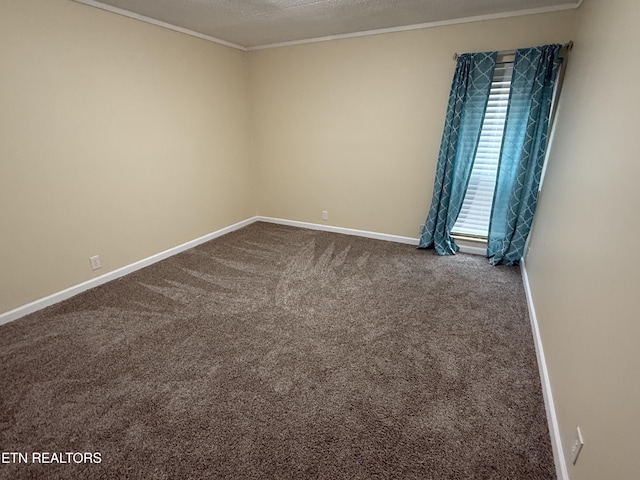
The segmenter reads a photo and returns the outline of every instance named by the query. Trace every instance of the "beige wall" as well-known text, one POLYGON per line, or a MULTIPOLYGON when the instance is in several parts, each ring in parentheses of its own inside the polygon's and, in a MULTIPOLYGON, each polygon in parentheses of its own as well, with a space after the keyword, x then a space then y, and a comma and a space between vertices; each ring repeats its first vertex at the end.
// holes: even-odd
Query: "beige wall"
POLYGON ((244 53, 65 0, 4 0, 0 5, 0 132, 0 313, 257 214, 320 223, 320 210, 329 210, 328 224, 414 237, 428 209, 447 96, 454 65, 452 52, 503 49, 576 39, 558 116, 558 125, 527 263, 564 444, 568 452, 576 424, 582 426, 586 443, 578 466, 568 468, 572 480, 635 478, 639 470, 640 347, 639 274, 627 245, 640 236, 638 179, 640 174, 635 138, 640 128, 639 112, 628 107, 640 104, 638 78, 640 3, 630 0, 587 0, 579 11, 529 16, 244 53), (91 273, 87 257, 100 253, 104 268, 91 273))
POLYGON ((576 10, 559 13, 536 15, 387 34, 250 52, 249 60, 251 80, 255 149, 259 178, 259 214, 321 224, 321 210, 329 211, 328 224, 417 238, 419 225, 423 223, 430 203, 433 179, 449 90, 455 63, 452 58, 454 52, 508 49, 570 40, 574 35, 576 10))
POLYGON ((623 480, 640 478, 640 276, 635 246, 640 235, 640 206, 638 136, 640 129, 640 67, 637 60, 640 56, 640 2, 633 0, 586 0, 579 11, 579 33, 571 56, 561 102, 556 133, 531 241, 527 264, 571 480, 623 480), (579 424, 586 443, 577 466, 570 465, 569 452, 575 429, 579 424))
POLYGON ((0 7, 0 133, 0 313, 255 215, 249 145, 248 81, 245 53, 66 0, 2 0, 0 7), (92 273, 87 257, 100 254, 104 268, 92 273))

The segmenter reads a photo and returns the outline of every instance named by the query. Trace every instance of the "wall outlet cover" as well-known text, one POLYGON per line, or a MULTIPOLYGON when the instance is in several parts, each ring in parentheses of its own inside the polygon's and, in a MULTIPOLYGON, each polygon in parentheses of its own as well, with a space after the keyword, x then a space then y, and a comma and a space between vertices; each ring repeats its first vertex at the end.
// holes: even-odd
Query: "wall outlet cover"
POLYGON ((584 442, 581 431, 580 427, 577 427, 575 437, 571 447, 572 463, 575 465, 578 459, 580 453, 584 444, 584 442))
POLYGON ((101 268, 101 263, 99 255, 96 255, 89 258, 92 270, 95 270, 101 268))

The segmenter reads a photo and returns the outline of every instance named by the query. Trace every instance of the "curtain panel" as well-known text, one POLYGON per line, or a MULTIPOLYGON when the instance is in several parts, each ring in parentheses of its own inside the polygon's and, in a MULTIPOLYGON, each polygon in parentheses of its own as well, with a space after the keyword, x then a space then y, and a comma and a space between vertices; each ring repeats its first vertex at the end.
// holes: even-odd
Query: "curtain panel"
POLYGON ((435 248, 438 255, 451 255, 456 253, 459 249, 451 236, 451 231, 459 214, 465 195, 478 144, 496 63, 497 52, 461 54, 457 62, 450 92, 443 133, 438 156, 431 206, 422 229, 418 248, 435 248))
POLYGON ((504 133, 500 157, 489 230, 487 256, 491 264, 515 265, 522 258, 527 238, 530 231, 537 202, 542 169, 544 165, 547 144, 550 115, 555 85, 561 61, 559 57, 561 45, 547 45, 539 47, 520 49, 516 52, 504 133))

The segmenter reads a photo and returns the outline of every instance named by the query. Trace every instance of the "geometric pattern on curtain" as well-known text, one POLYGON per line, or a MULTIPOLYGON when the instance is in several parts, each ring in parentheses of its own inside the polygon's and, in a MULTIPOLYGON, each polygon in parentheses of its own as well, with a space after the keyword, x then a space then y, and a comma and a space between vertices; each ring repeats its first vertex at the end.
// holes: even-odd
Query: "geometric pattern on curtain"
POLYGON ((496 63, 497 52, 461 54, 458 58, 450 92, 443 133, 438 156, 431 206, 421 231, 418 248, 435 248, 438 255, 451 255, 456 253, 459 249, 451 236, 451 231, 460 212, 466 191, 478 144, 496 63))
POLYGON ((530 231, 537 202, 548 137, 549 122, 555 84, 561 61, 559 57, 561 45, 547 45, 539 47, 520 49, 516 51, 508 106, 493 203, 487 246, 487 255, 491 264, 516 265, 522 258, 526 241, 530 231))

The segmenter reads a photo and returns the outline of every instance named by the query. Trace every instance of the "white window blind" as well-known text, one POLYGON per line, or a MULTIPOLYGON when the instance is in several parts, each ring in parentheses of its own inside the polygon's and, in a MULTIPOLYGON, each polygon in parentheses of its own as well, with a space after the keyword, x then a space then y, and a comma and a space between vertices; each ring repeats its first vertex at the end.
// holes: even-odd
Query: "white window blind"
POLYGON ((460 213, 454 226, 452 233, 462 235, 486 238, 488 234, 489 225, 499 158, 502 141, 509 95, 509 90, 513 69, 513 63, 502 63, 496 65, 478 147, 467 190, 460 213))

